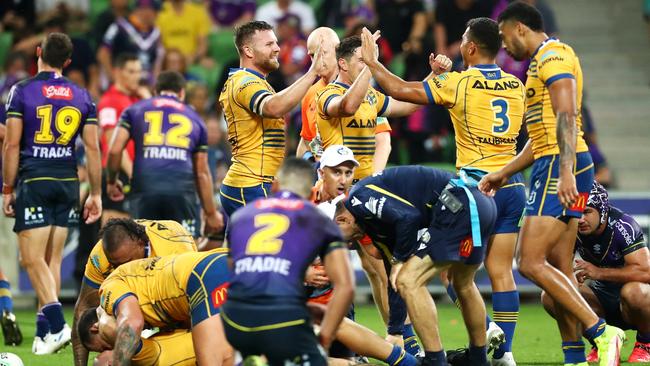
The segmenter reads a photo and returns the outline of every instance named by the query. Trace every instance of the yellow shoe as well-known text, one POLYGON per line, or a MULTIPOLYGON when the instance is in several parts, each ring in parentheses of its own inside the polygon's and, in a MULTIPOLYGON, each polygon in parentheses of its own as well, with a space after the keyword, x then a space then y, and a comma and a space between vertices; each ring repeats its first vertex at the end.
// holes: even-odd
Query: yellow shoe
POLYGON ((626 337, 624 331, 614 326, 606 325, 605 330, 600 336, 594 339, 598 350, 599 361, 598 366, 618 366, 620 363, 620 352, 626 337))

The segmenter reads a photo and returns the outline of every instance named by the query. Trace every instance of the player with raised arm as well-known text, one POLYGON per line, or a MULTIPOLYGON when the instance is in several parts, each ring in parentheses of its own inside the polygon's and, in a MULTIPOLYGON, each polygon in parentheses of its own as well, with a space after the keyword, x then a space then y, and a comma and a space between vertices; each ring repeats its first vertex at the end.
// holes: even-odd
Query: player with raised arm
POLYGON ((84 206, 83 218, 89 223, 95 222, 101 215, 101 165, 99 148, 96 109, 88 92, 62 76, 62 69, 71 63, 72 43, 67 35, 60 33, 50 33, 37 49, 39 74, 12 87, 7 104, 7 119, 3 153, 3 210, 5 215, 16 218, 14 230, 17 234, 21 264, 26 270, 38 299, 37 329, 32 352, 38 355, 52 354, 70 342, 71 331, 64 318, 62 307, 58 300, 63 250, 69 227, 79 224, 79 185, 75 147, 75 140, 80 133, 84 144, 91 192, 84 206))
POLYGON ((317 108, 316 99, 317 94, 338 76, 338 67, 336 59, 336 48, 340 42, 339 38, 335 31, 330 28, 324 27, 320 27, 311 32, 307 40, 307 49, 312 61, 320 46, 326 66, 323 71, 319 76, 319 80, 310 87, 301 102, 301 111, 302 125, 300 134, 301 138, 296 151, 296 156, 305 158, 308 152, 315 158, 319 158, 323 151, 322 142, 316 127, 317 108))
POLYGON ((223 216, 217 211, 213 196, 213 184, 207 158, 207 131, 204 123, 194 109, 183 102, 185 95, 185 80, 179 73, 170 71, 160 73, 156 85, 156 97, 141 101, 126 109, 120 118, 120 126, 116 132, 111 144, 107 166, 107 184, 108 194, 114 199, 123 199, 122 182, 117 178, 123 151, 130 138, 135 142, 134 173, 132 179, 131 211, 134 218, 158 219, 173 220, 179 222, 196 237, 200 235, 201 218, 196 200, 197 193, 205 218, 205 234, 218 233, 223 227, 223 216))
POLYGON ((163 257, 155 257, 133 261, 122 265, 115 269, 103 283, 99 290, 101 307, 108 315, 116 318, 117 326, 113 351, 113 366, 128 365, 142 344, 141 334, 145 325, 167 329, 191 329, 193 346, 197 364, 201 366, 208 365, 232 365, 232 352, 225 338, 220 318, 220 308, 225 300, 230 273, 227 263, 227 249, 218 248, 207 252, 187 253, 163 257))
MULTIPOLYGON (((582 218, 578 221, 578 234, 576 242, 576 250, 582 258, 575 261, 574 269, 579 283, 579 291, 597 314, 605 319, 608 323, 623 329, 636 329, 637 333, 635 346, 628 359, 628 363, 650 362, 650 276, 650 254, 641 226, 630 216, 609 204, 608 193, 602 185, 594 181, 582 218)), ((542 293, 542 302, 546 310, 553 316, 555 309, 552 297, 542 293)), ((587 359, 588 362, 598 362, 597 348, 593 347, 587 359)))
POLYGON ((346 247, 334 222, 306 200, 311 194, 311 179, 313 168, 309 162, 295 158, 287 158, 279 170, 278 179, 274 184, 275 195, 271 198, 258 200, 242 209, 233 216, 227 238, 231 251, 233 274, 229 287, 228 298, 222 312, 227 340, 245 357, 265 354, 271 366, 284 365, 288 362, 299 365, 323 366, 327 364, 323 348, 327 349, 334 338, 339 324, 349 309, 354 293, 354 281, 346 247), (318 254, 322 258, 327 275, 333 286, 333 291, 317 337, 311 325, 311 315, 305 303, 307 299, 303 283, 306 270, 318 254))
POLYGON ((583 136, 581 111, 583 78, 579 60, 571 47, 544 34, 542 16, 534 7, 520 1, 509 5, 498 17, 499 28, 506 51, 518 60, 531 59, 528 71, 525 121, 530 139, 518 156, 500 170, 483 177, 479 187, 484 193, 493 194, 515 174, 532 165, 531 184, 522 225, 518 239, 518 265, 520 273, 538 285, 554 300, 556 318, 563 342, 562 346, 566 364, 586 365, 584 347, 578 324, 582 327, 584 337, 597 343, 600 365, 618 364, 624 335, 621 329, 607 325, 589 306, 577 290, 572 265, 573 252, 579 220, 582 216, 594 178, 593 163, 583 136))
POLYGON ((311 86, 318 75, 323 75, 326 68, 322 45, 316 52, 309 70, 291 85, 277 94, 266 80, 266 76, 279 67, 278 57, 280 49, 272 27, 268 23, 261 21, 252 21, 238 27, 235 32, 235 42, 240 58, 240 68, 230 70, 229 77, 222 90, 219 99, 228 127, 228 139, 232 147, 233 163, 230 167, 221 187, 221 198, 222 206, 228 215, 232 215, 235 210, 260 197, 265 197, 269 194, 272 181, 285 155, 285 132, 284 116, 298 104, 311 86))
POLYGON ((192 236, 182 225, 174 221, 164 220, 134 220, 125 218, 109 220, 102 231, 101 239, 96 244, 90 253, 85 269, 83 279, 75 307, 72 334, 72 341, 75 366, 87 366, 88 352, 83 346, 79 338, 77 323, 84 310, 99 306, 99 296, 98 291, 101 285, 114 269, 122 264, 138 259, 178 254, 197 251, 196 245, 192 236))

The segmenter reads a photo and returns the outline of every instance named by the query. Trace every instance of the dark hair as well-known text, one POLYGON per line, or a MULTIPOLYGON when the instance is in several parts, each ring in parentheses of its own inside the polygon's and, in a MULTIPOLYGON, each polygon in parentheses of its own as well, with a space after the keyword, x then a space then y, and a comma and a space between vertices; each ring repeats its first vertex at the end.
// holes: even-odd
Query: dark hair
POLYGON ((185 88, 186 82, 185 78, 179 73, 175 71, 162 71, 159 75, 156 81, 155 90, 158 95, 163 91, 169 91, 179 93, 185 88))
POLYGON ((468 38, 480 48, 486 56, 495 57, 501 48, 501 39, 499 33, 498 24, 492 19, 485 17, 471 19, 467 22, 467 26, 469 29, 468 34, 468 38))
POLYGON ((343 213, 347 209, 345 205, 345 202, 347 198, 346 199, 342 199, 337 202, 335 208, 335 212, 334 217, 336 217, 343 213))
POLYGON ((349 37, 343 39, 336 48, 336 55, 337 59, 343 58, 349 60, 354 53, 357 48, 361 47, 362 42, 360 36, 357 35, 349 37))
POLYGON ((520 1, 516 1, 507 6, 506 9, 501 12, 498 17, 498 23, 504 22, 512 20, 520 22, 536 32, 543 32, 544 28, 543 19, 541 13, 534 7, 526 3, 520 1))
POLYGON ((126 238, 147 243, 149 240, 144 226, 140 225, 132 219, 124 218, 119 219, 113 219, 109 220, 100 233, 102 240, 103 249, 105 253, 112 253, 118 249, 126 238))
POLYGON ((235 32, 235 44, 240 55, 245 43, 249 42, 251 37, 258 31, 273 30, 273 27, 265 21, 258 21, 254 20, 236 27, 235 32))
POLYGON ((77 329, 79 336, 81 342, 84 347, 88 349, 91 342, 91 333, 90 329, 92 325, 98 322, 98 318, 96 310, 98 308, 94 307, 85 310, 79 318, 77 325, 77 329))
POLYGON ((281 190, 286 190, 297 194, 306 199, 311 195, 312 184, 315 171, 313 166, 309 161, 295 157, 290 157, 285 159, 278 171, 277 176, 278 183, 281 190))
POLYGON ((70 38, 66 34, 60 33, 50 33, 41 44, 42 54, 41 52, 41 57, 44 63, 54 68, 62 69, 66 61, 70 59, 73 51, 73 45, 70 38))
POLYGON ((116 58, 114 58, 112 65, 115 68, 121 69, 125 67, 125 65, 129 62, 135 61, 139 61, 139 59, 137 55, 133 53, 127 53, 129 52, 125 53, 122 53, 118 54, 116 58))

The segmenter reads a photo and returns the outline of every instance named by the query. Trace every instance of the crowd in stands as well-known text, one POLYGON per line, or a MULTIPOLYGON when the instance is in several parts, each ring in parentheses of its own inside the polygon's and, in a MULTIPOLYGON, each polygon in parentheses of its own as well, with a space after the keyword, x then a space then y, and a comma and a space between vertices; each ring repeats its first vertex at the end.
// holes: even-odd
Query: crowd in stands
MULTIPOLYGON (((444 54, 453 59, 456 71, 463 68, 459 50, 461 36, 469 19, 483 16, 494 17, 508 4, 509 0, 220 0, 18 0, 0 2, 0 64, 4 65, 0 77, 0 102, 5 103, 10 86, 36 72, 35 49, 48 32, 66 32, 72 36, 74 51, 71 65, 65 69, 66 76, 87 89, 98 102, 113 80, 113 64, 119 54, 136 54, 142 65, 141 85, 150 87, 157 74, 164 69, 181 72, 190 83, 187 102, 196 108, 204 118, 210 132, 210 156, 217 190, 229 163, 229 145, 225 139, 225 126, 216 100, 231 67, 237 67, 237 56, 232 37, 234 26, 255 19, 264 20, 274 26, 280 43, 280 69, 267 78, 274 88, 280 90, 292 83, 308 69, 310 61, 306 45, 306 35, 317 26, 333 27, 342 36, 358 34, 364 26, 382 31, 380 46, 381 61, 406 80, 421 80, 429 73, 428 53, 444 54)), ((452 163, 455 159, 453 132, 447 110, 441 107, 431 106, 420 110, 408 117, 391 120, 393 148, 390 162, 399 164, 431 162, 452 163)), ((497 59, 503 69, 525 81, 528 63, 515 61, 502 50, 497 59)), ((548 35, 557 35, 558 29, 553 12, 545 0, 529 0, 543 15, 548 35)), ((299 137, 300 111, 296 110, 288 117, 287 152, 293 152, 299 137)))

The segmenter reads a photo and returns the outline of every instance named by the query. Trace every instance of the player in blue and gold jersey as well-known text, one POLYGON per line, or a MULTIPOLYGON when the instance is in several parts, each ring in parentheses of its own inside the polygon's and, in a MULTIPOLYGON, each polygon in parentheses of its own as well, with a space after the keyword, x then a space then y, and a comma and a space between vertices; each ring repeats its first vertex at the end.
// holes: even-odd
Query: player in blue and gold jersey
POLYGON ((85 269, 83 279, 75 307, 72 334, 72 341, 75 365, 87 365, 88 353, 79 340, 76 325, 82 313, 89 308, 99 306, 99 297, 98 290, 103 282, 113 271, 118 266, 133 260, 147 258, 165 256, 198 251, 192 235, 178 222, 167 220, 148 220, 114 219, 109 221, 102 231, 102 239, 98 241, 90 253, 85 269))
POLYGON ((58 299, 63 248, 69 227, 79 224, 79 186, 75 148, 75 140, 81 134, 85 149, 91 193, 85 203, 83 216, 88 224, 95 221, 101 216, 101 165, 98 141, 96 109, 88 92, 61 75, 63 68, 70 64, 73 47, 70 37, 61 33, 50 33, 37 49, 39 74, 12 87, 7 104, 7 116, 3 155, 3 210, 5 215, 16 218, 14 229, 17 233, 21 263, 26 270, 37 296, 40 305, 37 323, 37 333, 31 350, 37 354, 52 354, 69 342, 71 332, 64 319, 62 309, 58 299))
POLYGON ((232 147, 232 164, 221 186, 222 207, 229 216, 237 209, 258 198, 267 196, 270 192, 270 186, 284 157, 285 145, 284 116, 298 104, 324 68, 324 63, 321 49, 317 52, 307 73, 280 93, 276 93, 266 80, 266 76, 279 67, 278 57, 280 49, 272 27, 264 21, 252 21, 237 28, 235 32, 235 42, 240 58, 240 68, 232 69, 219 97, 219 101, 227 123, 228 139, 232 147))
MULTIPOLYGON (((525 94, 522 82, 515 77, 502 71, 494 62, 501 43, 496 22, 487 18, 477 18, 469 21, 461 43, 461 52, 467 70, 460 72, 448 72, 429 78, 422 83, 406 82, 391 74, 376 61, 367 60, 374 77, 387 93, 397 99, 420 104, 436 104, 444 106, 449 110, 454 127, 457 150, 456 168, 471 173, 477 181, 484 175, 502 168, 516 155, 516 138, 521 127, 524 111, 525 94)), ((498 215, 495 230, 489 241, 486 262, 493 289, 493 307, 495 322, 505 331, 505 342, 499 347, 504 335, 495 325, 489 325, 490 348, 500 347, 494 353, 494 362, 499 365, 514 365, 511 348, 519 307, 519 300, 512 272, 512 260, 514 256, 519 222, 525 203, 525 192, 522 175, 516 175, 508 184, 508 188, 503 190, 495 199, 498 210, 498 215)), ((450 283, 447 288, 451 298, 455 301, 457 297, 450 283)), ((373 44, 369 44, 364 60, 370 58, 373 44)), ((438 68, 441 61, 432 60, 432 66, 438 68)))
POLYGON ((128 364, 140 346, 140 337, 144 325, 166 329, 191 329, 195 353, 198 365, 219 365, 229 362, 232 354, 225 339, 219 315, 221 305, 225 302, 228 283, 230 275, 227 263, 227 249, 216 249, 208 252, 186 253, 175 256, 157 257, 132 261, 117 268, 100 286, 100 305, 108 315, 115 317, 117 321, 117 327, 113 352, 113 366, 128 364))
POLYGON ((121 191, 121 182, 117 179, 123 151, 130 139, 134 140, 135 152, 130 202, 132 217, 142 219, 174 220, 181 223, 198 238, 201 229, 199 207, 196 199, 197 193, 206 219, 205 233, 218 233, 223 227, 223 219, 217 210, 213 197, 213 185, 207 157, 207 132, 204 121, 192 108, 183 102, 185 95, 185 80, 179 73, 170 71, 160 73, 156 82, 156 96, 136 103, 127 108, 120 117, 120 125, 115 134, 109 150, 107 166, 107 189, 109 197, 116 200, 124 199, 124 195, 121 191))
POLYGON ((306 200, 311 194, 311 178, 314 169, 309 162, 296 158, 287 158, 279 171, 278 180, 274 182, 275 197, 259 200, 238 211, 233 217, 227 234, 234 274, 231 280, 227 300, 222 312, 227 340, 245 357, 255 355, 265 355, 272 366, 288 364, 322 366, 327 364, 322 347, 328 348, 333 339, 339 324, 349 309, 354 293, 354 281, 346 247, 336 224, 306 200), (322 258, 328 278, 333 286, 333 292, 320 327, 318 339, 312 330, 310 313, 306 305, 307 296, 304 285, 305 271, 318 254, 322 258))
POLYGON ((518 261, 520 273, 541 287, 555 301, 557 320, 563 342, 565 364, 586 364, 582 335, 577 331, 579 322, 586 338, 596 342, 601 365, 618 364, 623 334, 622 330, 609 326, 593 312, 577 290, 573 274, 572 261, 578 222, 583 213, 593 181, 593 164, 582 136, 580 115, 583 81, 579 59, 570 46, 546 35, 543 30, 542 15, 533 7, 521 1, 509 5, 498 17, 499 27, 506 50, 518 60, 531 58, 526 85, 527 103, 525 121, 530 138, 522 152, 502 169, 484 177, 479 188, 490 195, 507 182, 508 178, 529 166, 533 166, 530 191, 518 242, 519 252, 518 261))

